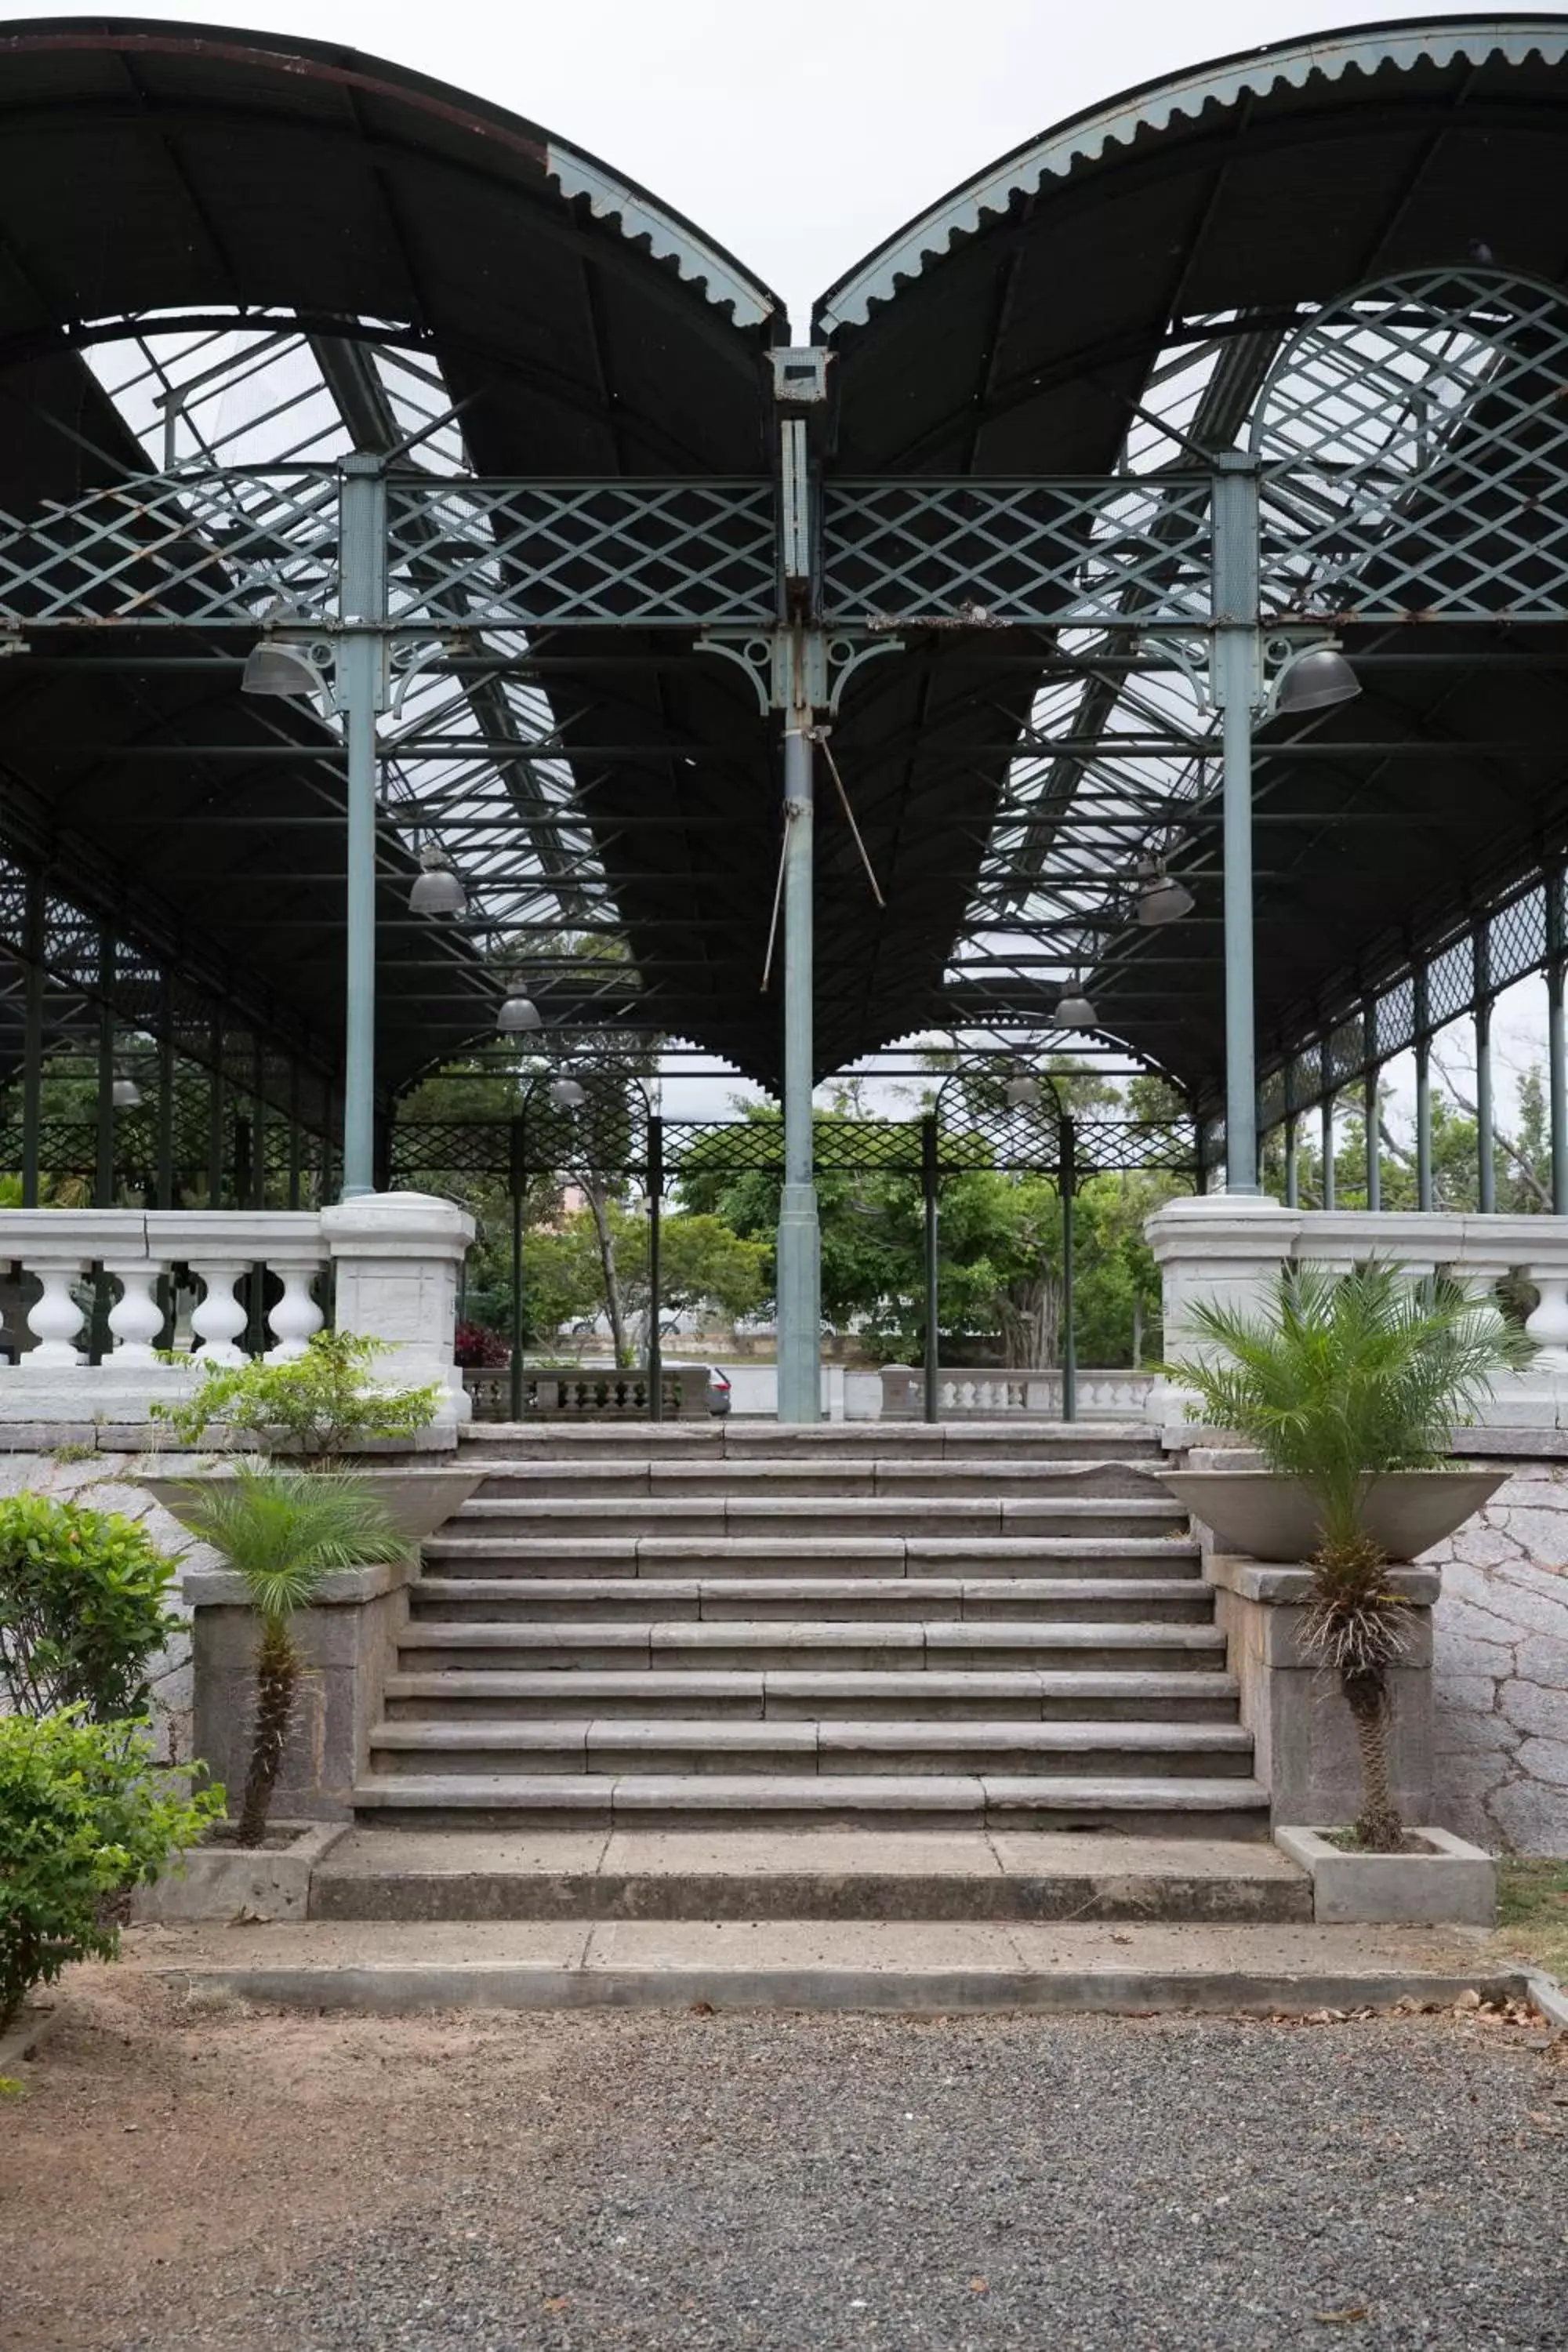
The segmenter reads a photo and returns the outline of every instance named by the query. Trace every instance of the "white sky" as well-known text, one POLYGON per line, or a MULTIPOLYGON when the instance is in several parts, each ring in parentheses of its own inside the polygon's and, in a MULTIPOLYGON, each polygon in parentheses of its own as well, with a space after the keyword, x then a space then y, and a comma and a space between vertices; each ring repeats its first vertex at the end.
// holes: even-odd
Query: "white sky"
MULTIPOLYGON (((1358 6, 1353 0, 793 0, 773 11, 731 0, 242 0, 229 19, 219 5, 164 4, 101 13, 202 24, 226 23, 353 46, 478 92, 594 152, 689 215, 784 297, 798 338, 807 335, 811 300, 877 243, 942 193, 1055 122, 1133 85, 1212 57, 1351 23, 1427 16, 1431 7, 1358 6)), ((1511 1074, 1543 1050, 1544 987, 1530 981, 1500 999, 1494 1024, 1500 1118, 1512 1108, 1511 1074)), ((1467 1024, 1453 1032, 1453 1068, 1473 1066, 1467 1024)), ((37 16, 38 5, 0 3, 0 20, 37 16)))
MULTIPOLYGON (((883 237, 949 188, 1059 120, 1132 85, 1205 58, 1362 19, 1356 0, 794 0, 772 9, 729 0, 427 0, 236 1, 235 7, 164 4, 99 14, 237 25, 353 46, 474 91, 590 150, 690 216, 784 295, 803 340, 812 299, 883 237)), ((1393 5, 1363 12, 1381 18, 1422 16, 1430 9, 1393 5)), ((0 3, 0 19, 36 16, 40 7, 0 3)))

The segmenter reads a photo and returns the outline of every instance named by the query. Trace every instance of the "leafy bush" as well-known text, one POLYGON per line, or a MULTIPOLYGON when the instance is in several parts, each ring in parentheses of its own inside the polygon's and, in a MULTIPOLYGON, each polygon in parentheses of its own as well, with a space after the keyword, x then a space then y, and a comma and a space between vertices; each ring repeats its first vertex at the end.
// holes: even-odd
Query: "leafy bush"
POLYGON ((167 1606, 177 1566, 132 1519, 74 1503, 27 1493, 0 1500, 0 1693, 10 1709, 36 1717, 77 1705, 98 1722, 141 1714, 146 1707, 150 1663, 181 1625, 167 1606))
POLYGON ((117 1893, 156 1878, 174 1853, 195 1843, 205 1826, 224 1812, 221 1789, 188 1798, 179 1793, 170 1772, 154 1765, 146 1725, 128 1721, 91 1724, 76 1708, 36 1719, 20 1716, 0 1717, 0 2029, 5 2027, 32 1987, 55 1980, 69 1962, 87 1957, 114 1958, 120 1934, 111 1902, 117 1893))
POLYGON ((223 1554, 229 1568, 242 1577, 261 1625, 257 1661, 257 1697, 250 1759, 237 1842, 242 1846, 260 1845, 287 1739, 300 1664, 290 1629, 292 1614, 311 1601, 327 1573, 405 1559, 411 1547, 374 1490, 351 1475, 239 1466, 234 1477, 184 1489, 184 1519, 190 1530, 223 1554))
POLYGON ((195 1394, 182 1404, 154 1403, 149 1411, 188 1444, 196 1444, 216 1422, 257 1437, 266 1447, 280 1445, 326 1465, 371 1440, 405 1438, 432 1421, 442 1399, 439 1384, 399 1389, 375 1387, 370 1373, 374 1362, 391 1351, 384 1340, 337 1331, 322 1331, 312 1337, 301 1356, 276 1364, 256 1359, 237 1367, 204 1363, 195 1394))

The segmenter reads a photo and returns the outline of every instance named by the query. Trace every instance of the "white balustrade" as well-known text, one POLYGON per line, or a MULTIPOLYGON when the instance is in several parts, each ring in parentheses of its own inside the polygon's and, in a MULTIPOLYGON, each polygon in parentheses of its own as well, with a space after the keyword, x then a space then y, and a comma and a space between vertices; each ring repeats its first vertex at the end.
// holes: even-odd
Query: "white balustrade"
MULTIPOLYGON (((1062 1412, 1062 1377, 1059 1370, 938 1370, 938 1419, 1005 1419, 1026 1416, 1059 1421, 1062 1412)), ((1079 1418, 1139 1419, 1156 1376, 1142 1370, 1079 1370, 1076 1376, 1076 1409, 1079 1418)), ((888 1365, 881 1370, 881 1419, 920 1419, 923 1413, 924 1375, 921 1370, 904 1365, 888 1365)))
MULTIPOLYGON (((1527 1371, 1500 1376, 1479 1419, 1489 1427, 1568 1426, 1568 1216, 1287 1209, 1268 1199, 1218 1195, 1173 1202, 1147 1221, 1145 1235, 1163 1273, 1165 1350, 1171 1355, 1202 1355, 1203 1344, 1192 1332, 1191 1309, 1205 1300, 1248 1311, 1259 1307, 1281 1265, 1310 1263, 1341 1271, 1374 1258, 1388 1261, 1414 1276, 1442 1271, 1479 1287, 1520 1276, 1538 1294, 1525 1326, 1542 1351, 1527 1371)), ((1145 1409, 1149 1418, 1173 1430, 1183 1423, 1187 1397, 1169 1382, 1153 1383, 1145 1409)))
POLYGON ((253 1272, 268 1274, 279 1294, 268 1307, 267 1360, 284 1363, 300 1355, 325 1318, 312 1286, 331 1269, 341 1328, 382 1339, 390 1352, 379 1376, 389 1384, 435 1381, 447 1394, 437 1430, 468 1418, 468 1402, 452 1357, 456 1275, 474 1231, 472 1220, 452 1203, 418 1194, 390 1194, 322 1212, 0 1210, 0 1266, 11 1262, 37 1281, 40 1294, 26 1315, 26 1332, 3 1335, 18 1360, 0 1363, 0 1422, 142 1423, 152 1402, 189 1393, 193 1372, 204 1362, 230 1366, 244 1363, 249 1315, 239 1287, 253 1272), (184 1362, 161 1361, 157 1345, 165 1321, 159 1286, 178 1266, 200 1287, 189 1323, 198 1346, 184 1362), (84 1358, 91 1270, 100 1266, 116 1292, 107 1318, 111 1348, 97 1366, 84 1358))

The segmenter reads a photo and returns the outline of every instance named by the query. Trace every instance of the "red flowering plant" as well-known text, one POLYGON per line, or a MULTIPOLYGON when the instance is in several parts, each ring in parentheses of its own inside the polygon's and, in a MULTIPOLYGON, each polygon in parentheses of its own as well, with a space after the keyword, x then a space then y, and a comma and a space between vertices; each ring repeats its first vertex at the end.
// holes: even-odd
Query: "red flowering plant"
POLYGON ((462 1369, 500 1368, 510 1361, 510 1350, 497 1334, 476 1323, 464 1321, 457 1324, 454 1339, 455 1362, 462 1369))

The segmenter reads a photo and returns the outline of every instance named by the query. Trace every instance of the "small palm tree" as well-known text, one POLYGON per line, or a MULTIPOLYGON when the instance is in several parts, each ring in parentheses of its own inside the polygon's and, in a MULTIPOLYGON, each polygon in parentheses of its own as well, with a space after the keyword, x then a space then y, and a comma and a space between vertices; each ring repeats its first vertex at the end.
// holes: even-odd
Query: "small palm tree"
POLYGON ((1537 1350, 1522 1329, 1504 1318, 1494 1298, 1444 1277, 1411 1280, 1386 1262, 1373 1261, 1343 1276, 1308 1264, 1281 1268, 1262 1314, 1252 1317, 1208 1304, 1191 1310, 1192 1333, 1217 1351, 1213 1359, 1179 1360, 1163 1369, 1198 1394, 1204 1420, 1250 1440, 1276 1472, 1299 1479, 1317 1503, 1321 1540, 1310 1561, 1315 1584, 1302 1637, 1307 1652, 1337 1675, 1356 1724, 1363 1784, 1357 1842, 1380 1852, 1399 1851, 1404 1829, 1390 1788, 1387 1724, 1389 1667, 1404 1649, 1403 1601, 1388 1583, 1386 1556, 1363 1529, 1363 1509, 1369 1485, 1378 1475, 1438 1466, 1446 1455, 1455 1423, 1473 1417, 1499 1370, 1521 1368, 1537 1350))
POLYGON ((410 1548, 378 1497, 351 1475, 239 1465, 233 1478, 186 1488, 181 1514, 187 1529, 221 1553, 244 1581, 260 1623, 253 1738, 237 1837, 242 1848, 260 1845, 281 1763, 301 1664, 290 1630, 293 1612, 310 1603, 329 1572, 399 1560, 410 1548))

